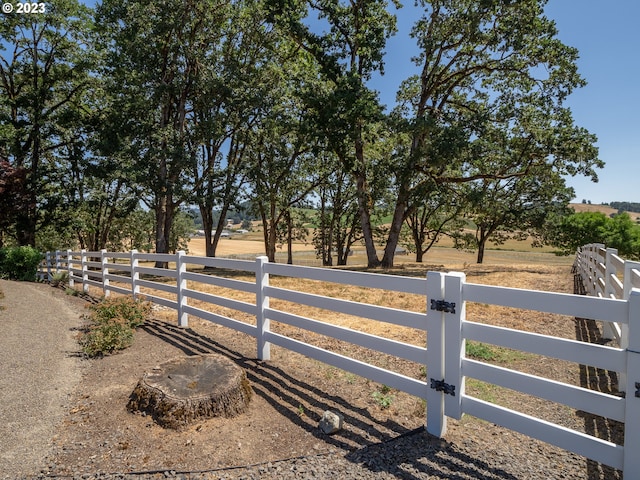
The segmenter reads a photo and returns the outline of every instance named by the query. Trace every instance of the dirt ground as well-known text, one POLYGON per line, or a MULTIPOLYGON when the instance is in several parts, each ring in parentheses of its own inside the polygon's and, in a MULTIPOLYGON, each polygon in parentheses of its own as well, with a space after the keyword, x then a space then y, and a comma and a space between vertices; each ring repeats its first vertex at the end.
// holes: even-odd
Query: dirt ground
MULTIPOLYGON (((176 327, 175 312, 158 307, 154 317, 138 330, 132 347, 116 355, 86 360, 85 376, 60 429, 53 441, 53 448, 43 471, 51 475, 79 475, 98 472, 115 473, 178 471, 205 472, 333 451, 351 451, 363 446, 384 441, 423 426, 425 421, 425 403, 421 400, 319 362, 274 346, 270 362, 257 362, 255 341, 252 337, 196 318, 191 318, 188 329, 176 327), (151 417, 128 412, 126 406, 130 395, 141 376, 160 363, 177 356, 216 353, 227 356, 245 369, 254 393, 248 412, 233 419, 218 418, 197 422, 182 432, 160 428, 151 417), (325 410, 339 411, 345 418, 345 429, 329 437, 320 431, 317 424, 325 410)), ((460 265, 466 269, 469 282, 568 292, 574 291, 570 266, 520 265, 460 265)), ((468 393, 577 429, 589 429, 589 421, 583 414, 524 395, 506 395, 497 388, 471 381, 466 384, 468 393)), ((508 309, 490 311, 484 305, 469 305, 468 316, 484 322, 574 338, 581 333, 573 318, 518 312, 508 309)), ((574 384, 589 382, 579 366, 531 356, 502 354, 494 361, 512 368, 574 384)), ((448 442, 464 442, 468 431, 474 431, 474 437, 490 439, 496 434, 494 425, 465 416, 461 421, 449 421, 448 442)), ((359 358, 371 358, 371 352, 324 338, 311 338, 308 332, 287 332, 292 336, 359 358)), ((425 378, 425 368, 407 361, 379 359, 389 368, 417 378, 425 378)), ((424 266, 398 268, 401 274, 424 275, 424 266)), ((509 435, 506 441, 522 442, 522 436, 509 435)), ((79 306, 87 300, 68 297, 79 306)), ((388 334, 390 326, 380 325, 388 334)))

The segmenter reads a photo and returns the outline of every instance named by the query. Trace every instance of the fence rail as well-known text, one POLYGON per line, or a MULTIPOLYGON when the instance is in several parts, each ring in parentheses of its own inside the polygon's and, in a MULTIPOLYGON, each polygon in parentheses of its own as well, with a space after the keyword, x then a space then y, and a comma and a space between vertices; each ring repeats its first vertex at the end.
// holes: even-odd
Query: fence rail
POLYGON ((73 251, 48 253, 41 274, 50 278, 58 271, 68 271, 70 285, 80 284, 85 291, 91 286, 102 288, 105 296, 113 292, 135 296, 144 295, 148 300, 176 310, 179 325, 187 327, 190 315, 237 330, 255 338, 258 359, 269 360, 271 345, 276 345, 397 389, 426 400, 426 429, 440 437, 446 433, 446 419, 470 414, 632 474, 640 471, 640 358, 640 264, 621 260, 615 252, 602 246, 586 246, 577 254, 575 269, 583 277, 590 296, 566 294, 481 285, 468 283, 463 273, 428 272, 426 279, 275 264, 260 256, 253 261, 195 257, 179 252, 175 255, 154 255, 134 251, 127 253, 73 251), (590 390, 583 387, 529 374, 466 357, 465 350, 466 341, 476 341, 592 367, 621 373, 621 388, 631 393, 624 397, 590 390), (602 345, 479 323, 467 318, 466 305, 470 302, 597 320, 614 326, 619 333, 619 346, 602 345), (464 388, 468 377, 626 424, 623 441, 618 444, 474 397, 464 388), (270 284, 271 277, 277 276, 424 295, 424 311, 417 312, 329 297, 270 284), (272 330, 271 321, 336 339, 413 362, 426 368, 427 378, 415 378, 314 345, 272 330), (292 304, 318 308, 360 318, 362 323, 377 322, 414 329, 425 342, 416 345, 322 321, 286 310, 292 304), (210 310, 210 304, 244 314, 240 317, 210 310), (240 272, 253 280, 233 278, 222 271, 240 272), (225 288, 241 293, 242 299, 224 296, 225 288), (156 268, 146 262, 165 262, 169 268, 156 268), (217 292, 204 291, 204 285, 219 288, 217 292))

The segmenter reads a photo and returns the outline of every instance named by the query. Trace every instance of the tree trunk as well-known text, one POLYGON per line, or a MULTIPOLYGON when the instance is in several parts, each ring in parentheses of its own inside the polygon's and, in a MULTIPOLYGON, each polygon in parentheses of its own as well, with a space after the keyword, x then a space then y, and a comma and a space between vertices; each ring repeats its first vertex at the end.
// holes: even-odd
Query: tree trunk
MULTIPOLYGON (((165 233, 167 211, 166 196, 162 196, 158 201, 156 208, 156 253, 162 254, 164 253, 168 253, 168 245, 165 233)), ((154 266, 157 268, 166 268, 166 262, 157 261, 154 266)))
POLYGON ((363 173, 357 172, 356 175, 356 181, 358 204, 358 208, 366 251, 368 267, 371 268, 375 268, 380 265, 380 261, 378 258, 373 237, 373 230, 371 225, 370 214, 368 206, 368 194, 366 191, 366 180, 363 173))
POLYGON ((409 199, 408 199, 409 195, 404 185, 401 185, 396 204, 389 233, 387 239, 387 243, 385 247, 382 263, 382 268, 392 268, 394 264, 395 251, 399 242, 402 225, 407 215, 409 199))
POLYGON ((227 357, 217 354, 177 357, 154 368, 152 372, 146 373, 138 383, 130 397, 127 407, 129 411, 150 414, 158 424, 166 428, 183 429, 195 421, 216 417, 234 417, 246 411, 253 393, 244 370, 227 357))
POLYGON ((287 230, 287 264, 291 265, 293 264, 292 251, 292 242, 293 228, 291 215, 291 211, 287 210, 286 214, 287 230))
POLYGON ((486 239, 483 239, 478 242, 478 244, 477 263, 479 264, 483 263, 485 248, 486 239))

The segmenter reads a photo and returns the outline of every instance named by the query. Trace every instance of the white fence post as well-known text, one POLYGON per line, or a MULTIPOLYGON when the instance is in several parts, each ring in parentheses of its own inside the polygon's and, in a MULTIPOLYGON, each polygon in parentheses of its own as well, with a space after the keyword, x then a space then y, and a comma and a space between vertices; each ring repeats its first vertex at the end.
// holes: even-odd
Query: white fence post
MULTIPOLYGON (((618 250, 613 248, 607 248, 606 252, 605 267, 605 288, 603 296, 606 298, 612 298, 614 291, 611 280, 611 277, 617 273, 611 257, 618 254, 618 250)), ((616 338, 613 326, 610 322, 603 322, 603 330, 602 337, 609 340, 616 338)))
POLYGON ((82 249, 81 252, 81 260, 82 282, 82 289, 84 293, 87 293, 88 291, 89 286, 87 282, 88 282, 88 273, 87 260, 86 249, 82 249))
POLYGON ((623 283, 624 297, 625 299, 629 298, 630 293, 633 288, 640 288, 640 286, 636 285, 634 286, 632 282, 632 276, 633 278, 632 270, 640 270, 640 262, 627 260, 624 264, 624 285, 623 283))
POLYGON ((184 261, 185 251, 182 250, 177 252, 176 268, 177 274, 177 299, 178 321, 178 325, 181 327, 188 327, 188 314, 183 310, 187 305, 188 297, 184 295, 184 291, 187 287, 187 281, 184 277, 186 270, 186 262, 184 261))
POLYGON ((55 253, 55 273, 59 273, 57 272, 59 271, 61 266, 60 262, 60 258, 62 254, 63 253, 59 250, 56 250, 55 253))
POLYGON ((106 298, 110 296, 110 282, 108 278, 109 271, 108 264, 108 258, 106 249, 101 249, 101 269, 102 273, 103 293, 104 297, 106 298))
MULTIPOLYGON (((47 281, 51 281, 53 276, 51 266, 52 262, 51 261, 51 252, 47 251, 45 255, 46 267, 47 281)), ((40 277, 40 280, 44 280, 43 275, 41 279, 40 277)))
POLYGON ((137 249, 133 249, 130 253, 131 278, 131 283, 132 295, 134 300, 138 298, 140 291, 140 287, 138 283, 139 279, 139 272, 137 271, 138 267, 137 249))
POLYGON ((75 284, 75 282, 73 278, 73 273, 72 252, 71 250, 67 250, 67 263, 68 279, 69 277, 68 283, 70 288, 74 288, 75 284))
MULTIPOLYGON (((592 250, 590 270, 591 282, 591 296, 597 296, 598 290, 599 263, 601 262, 600 250, 606 248, 604 244, 596 243, 598 244, 593 244, 592 250)), ((601 260, 604 261, 604 258, 601 260)))
POLYGON ((265 340, 265 333, 270 331, 270 321, 266 314, 265 309, 269 308, 269 297, 265 292, 265 287, 269 287, 269 275, 265 270, 265 266, 268 262, 268 257, 264 256, 260 256, 256 258, 256 315, 257 337, 257 355, 259 360, 267 361, 270 360, 270 342, 265 340))
POLYGON ((462 323, 466 316, 466 307, 463 295, 463 286, 467 276, 460 272, 450 272, 445 277, 445 299, 448 305, 445 311, 445 377, 447 385, 445 392, 445 415, 459 420, 462 416, 461 399, 465 391, 465 379, 462 375, 462 359, 465 355, 466 342, 462 335, 462 323))
POLYGON ((623 472, 625 477, 635 477, 640 471, 640 433, 640 309, 640 289, 633 289, 629 294, 628 344, 626 348, 627 354, 627 366, 625 418, 624 451, 623 472))
POLYGON ((435 382, 444 381, 445 370, 444 361, 445 344, 444 329, 444 313, 435 309, 436 302, 444 300, 444 273, 429 271, 427 275, 427 318, 427 381, 432 385, 427 388, 426 396, 427 420, 426 428, 428 433, 440 437, 446 435, 447 425, 444 406, 444 392, 435 388, 435 382))

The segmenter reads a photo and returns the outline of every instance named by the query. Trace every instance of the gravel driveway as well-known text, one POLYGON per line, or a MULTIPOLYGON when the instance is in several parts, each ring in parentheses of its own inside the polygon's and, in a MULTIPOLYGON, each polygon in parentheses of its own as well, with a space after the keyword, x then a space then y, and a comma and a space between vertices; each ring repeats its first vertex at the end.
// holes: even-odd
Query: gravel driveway
POLYGON ((2 327, 0 338, 0 434, 0 478, 12 479, 38 474, 57 426, 61 421, 71 393, 81 378, 81 358, 77 355, 78 346, 74 338, 75 330, 81 323, 80 312, 62 298, 48 285, 0 280, 0 290, 5 298, 0 298, 0 323, 2 327))

